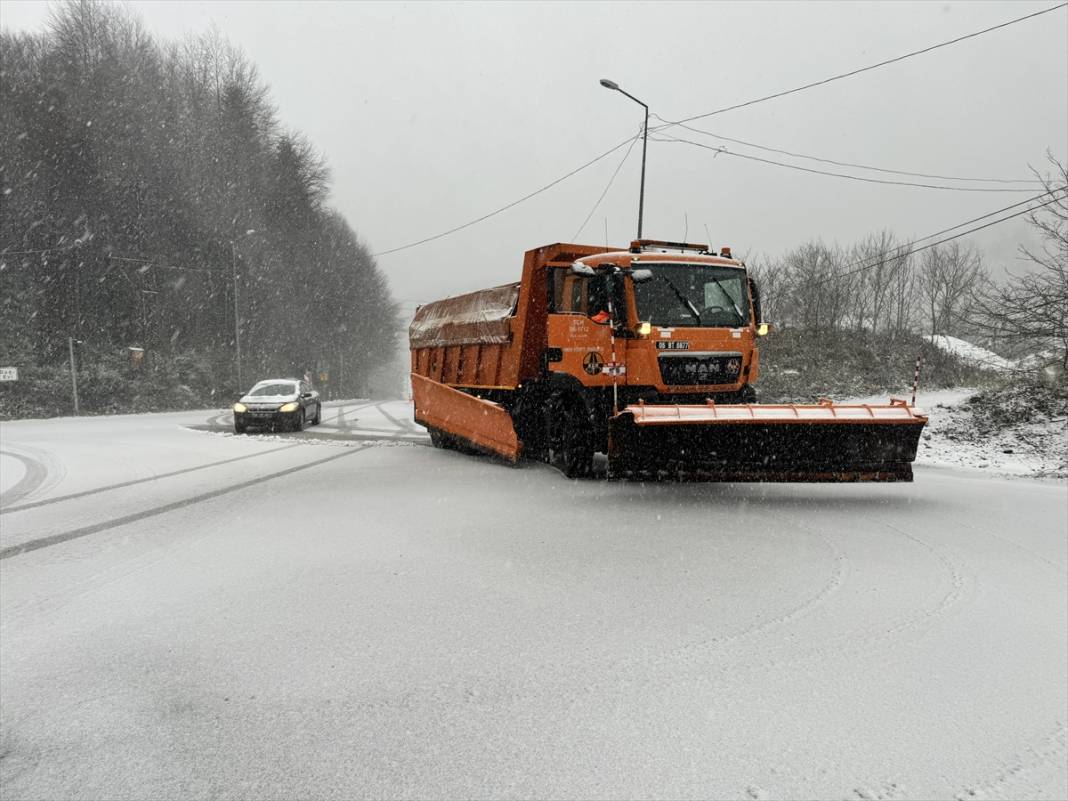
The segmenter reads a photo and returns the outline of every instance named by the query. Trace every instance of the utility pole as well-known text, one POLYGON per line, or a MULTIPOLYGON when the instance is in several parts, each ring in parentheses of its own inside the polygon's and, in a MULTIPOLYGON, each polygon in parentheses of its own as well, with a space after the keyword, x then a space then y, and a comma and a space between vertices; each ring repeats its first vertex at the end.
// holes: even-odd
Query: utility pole
POLYGON ((231 240, 232 258, 232 274, 234 313, 234 331, 237 391, 241 392, 244 387, 242 379, 239 305, 237 271, 237 267, 236 246, 235 241, 231 240))
POLYGON ((240 391, 244 389, 241 364, 241 340, 239 306, 239 293, 237 267, 236 242, 257 233, 256 229, 248 229, 244 234, 230 240, 232 260, 232 276, 234 311, 234 334, 237 389, 240 391))
POLYGON ((70 367, 74 412, 75 416, 80 415, 79 404, 74 347, 74 341, 73 337, 68 337, 68 343, 70 367))

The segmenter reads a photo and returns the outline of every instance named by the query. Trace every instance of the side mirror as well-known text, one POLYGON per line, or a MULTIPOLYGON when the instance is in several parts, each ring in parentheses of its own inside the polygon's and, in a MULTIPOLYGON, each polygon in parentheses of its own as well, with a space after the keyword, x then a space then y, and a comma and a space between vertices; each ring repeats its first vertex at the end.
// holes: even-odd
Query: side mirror
POLYGON ((635 283, 642 283, 653 279, 653 272, 648 269, 631 269, 628 274, 635 283))
POLYGON ((596 271, 591 267, 580 262, 576 261, 572 265, 570 269, 570 274, 592 277, 596 275, 596 271))
POLYGON ((312 397, 312 393, 310 392, 304 392, 303 394, 302 392, 300 397, 305 399, 308 398, 312 397))

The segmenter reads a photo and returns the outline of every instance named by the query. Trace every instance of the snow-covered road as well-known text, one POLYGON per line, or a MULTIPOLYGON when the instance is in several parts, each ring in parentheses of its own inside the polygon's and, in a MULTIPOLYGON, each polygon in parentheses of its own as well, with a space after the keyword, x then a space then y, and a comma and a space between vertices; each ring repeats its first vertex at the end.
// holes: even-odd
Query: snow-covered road
POLYGON ((724 485, 570 481, 542 465, 511 466, 428 447, 407 403, 328 404, 323 425, 302 434, 234 437, 224 411, 3 423, 0 468, 0 792, 4 798, 829 798, 1066 798, 1068 794, 1068 491, 1064 483, 994 478, 978 472, 918 465, 915 483, 898 485, 724 485))

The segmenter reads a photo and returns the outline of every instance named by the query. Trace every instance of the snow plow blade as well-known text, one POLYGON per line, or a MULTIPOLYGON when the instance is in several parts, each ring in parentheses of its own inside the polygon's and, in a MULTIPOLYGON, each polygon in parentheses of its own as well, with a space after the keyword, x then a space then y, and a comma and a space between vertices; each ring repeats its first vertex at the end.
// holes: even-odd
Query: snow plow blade
POLYGON ((517 462, 521 449, 509 412, 500 405, 473 396, 412 372, 411 376, 416 422, 428 428, 433 436, 445 435, 476 450, 497 455, 513 463, 517 462))
POLYGON ((892 399, 888 405, 837 405, 827 402, 811 405, 631 405, 609 420, 609 477, 658 477, 716 481, 805 482, 910 481, 919 438, 928 417, 904 401, 892 399))

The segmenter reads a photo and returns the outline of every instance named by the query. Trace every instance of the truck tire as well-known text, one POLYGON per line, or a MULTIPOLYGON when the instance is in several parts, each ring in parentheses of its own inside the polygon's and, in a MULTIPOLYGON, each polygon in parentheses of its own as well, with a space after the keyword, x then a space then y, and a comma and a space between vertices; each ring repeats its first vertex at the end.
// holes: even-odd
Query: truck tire
POLYGON ((568 396, 557 396, 547 407, 547 461, 562 472, 569 478, 581 478, 589 476, 592 472, 593 454, 593 431, 585 406, 580 399, 568 396))
POLYGON ((430 439, 433 447, 440 449, 445 449, 447 445, 444 434, 439 429, 433 428, 428 428, 430 439))

